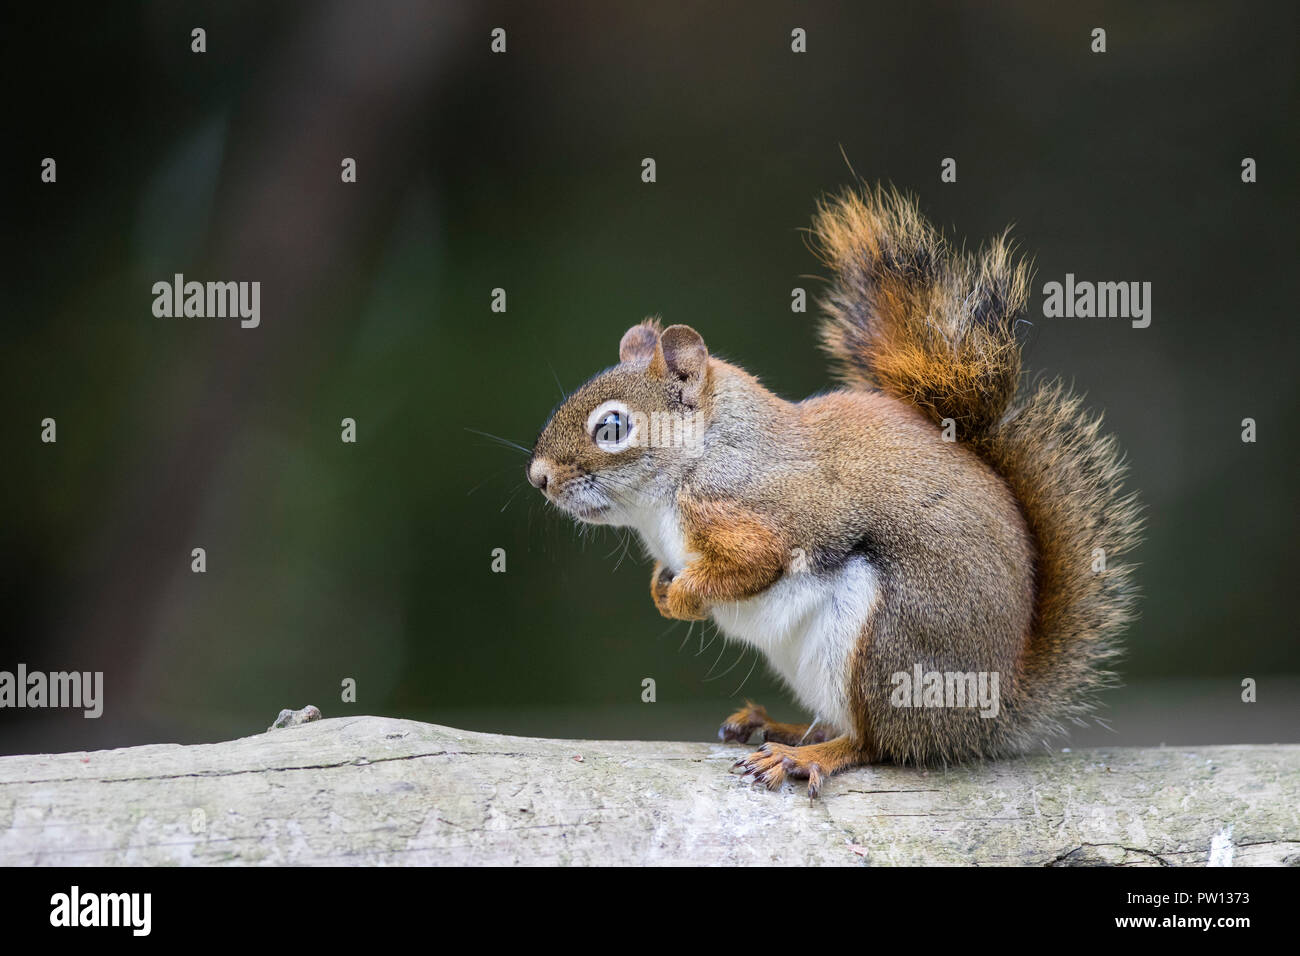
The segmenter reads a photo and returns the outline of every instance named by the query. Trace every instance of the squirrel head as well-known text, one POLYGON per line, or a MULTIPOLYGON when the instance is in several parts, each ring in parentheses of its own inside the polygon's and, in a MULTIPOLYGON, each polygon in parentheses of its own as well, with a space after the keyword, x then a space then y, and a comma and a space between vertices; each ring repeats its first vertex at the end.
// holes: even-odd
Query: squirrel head
POLYGON ((619 363, 593 377, 560 404, 538 437, 527 467, 527 479, 558 507, 581 521, 602 524, 625 524, 675 490, 703 440, 712 408, 712 379, 709 355, 700 333, 685 325, 674 325, 661 330, 657 320, 648 319, 625 332, 619 346, 619 363))

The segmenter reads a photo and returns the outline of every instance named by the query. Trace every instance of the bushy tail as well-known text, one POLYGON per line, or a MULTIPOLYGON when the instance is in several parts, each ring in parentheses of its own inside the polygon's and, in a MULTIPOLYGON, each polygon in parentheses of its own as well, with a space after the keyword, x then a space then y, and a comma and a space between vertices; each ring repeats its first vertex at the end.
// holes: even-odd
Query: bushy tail
POLYGON ((1017 711, 1024 738, 1055 730, 1063 719, 1078 718, 1090 709, 1093 693, 1111 680, 1106 665, 1117 652, 1116 639, 1133 614, 1132 569, 1118 559, 1140 541, 1141 517, 1137 501, 1120 490, 1125 470, 1115 439, 1100 432, 1100 423, 1059 380, 1021 393, 1021 359, 1015 324, 1029 299, 1028 268, 1015 261, 1004 235, 972 254, 954 248, 921 216, 913 200, 881 187, 873 192, 848 192, 819 206, 812 230, 814 246, 834 273, 822 334, 823 343, 847 384, 880 389, 923 410, 937 422, 953 419, 959 439, 968 443, 1004 477, 1022 507, 1038 550, 1036 623, 1026 655, 1017 711))

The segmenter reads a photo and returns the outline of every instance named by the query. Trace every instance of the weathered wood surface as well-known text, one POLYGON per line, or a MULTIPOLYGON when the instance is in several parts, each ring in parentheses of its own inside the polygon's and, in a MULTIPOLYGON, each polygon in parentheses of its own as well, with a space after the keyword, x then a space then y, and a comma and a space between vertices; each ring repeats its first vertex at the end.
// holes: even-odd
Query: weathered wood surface
POLYGON ((0 865, 240 864, 1090 864, 1272 864, 1300 862, 1300 745, 1088 750, 927 773, 896 767, 863 768, 834 777, 814 805, 798 783, 768 793, 727 772, 742 748, 710 743, 580 742, 500 736, 374 716, 324 720, 209 746, 152 745, 109 751, 0 758, 0 865))

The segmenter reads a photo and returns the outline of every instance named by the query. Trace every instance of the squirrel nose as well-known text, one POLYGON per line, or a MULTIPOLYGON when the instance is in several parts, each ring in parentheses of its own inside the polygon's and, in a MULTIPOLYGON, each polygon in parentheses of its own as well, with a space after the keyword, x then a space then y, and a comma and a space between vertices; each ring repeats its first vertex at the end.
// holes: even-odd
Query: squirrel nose
POLYGON ((543 459, 535 459, 529 464, 527 475, 529 482, 535 487, 544 493, 547 489, 551 475, 551 465, 543 459))

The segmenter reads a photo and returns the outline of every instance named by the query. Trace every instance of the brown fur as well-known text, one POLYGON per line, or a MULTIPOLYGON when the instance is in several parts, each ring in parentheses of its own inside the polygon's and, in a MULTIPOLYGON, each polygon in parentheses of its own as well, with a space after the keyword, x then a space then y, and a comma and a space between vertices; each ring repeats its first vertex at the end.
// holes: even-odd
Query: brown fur
POLYGON ((765 590, 781 576, 786 560, 786 549, 779 534, 761 516, 735 501, 696 499, 686 488, 677 496, 688 547, 699 554, 699 558, 677 575, 667 590, 667 604, 673 618, 693 619, 711 604, 744 599, 765 590))
POLYGON ((773 742, 796 746, 812 743, 820 743, 840 735, 834 729, 822 726, 815 727, 809 723, 787 723, 772 720, 763 706, 747 701, 745 706, 728 717, 719 729, 719 738, 725 742, 747 743, 755 732, 761 732, 765 742, 773 742))
POLYGON ((878 759, 876 753, 847 736, 841 736, 824 742, 797 746, 773 742, 765 743, 754 753, 736 763, 734 767, 743 768, 744 776, 751 777, 769 789, 777 789, 787 778, 808 780, 808 793, 811 800, 817 797, 826 777, 845 769, 878 759))
POLYGON ((1114 443, 1061 384, 1046 385, 1021 396, 1015 321, 1027 298, 1028 278, 1001 238, 973 256, 953 249, 922 219, 911 201, 879 189, 822 204, 813 227, 814 242, 835 273, 822 336, 848 387, 796 403, 778 398, 745 371, 711 356, 694 329, 648 321, 629 330, 620 345, 620 364, 588 381, 555 412, 536 443, 528 476, 552 501, 587 521, 631 521, 630 515, 674 501, 689 558, 681 568, 656 563, 650 591, 661 614, 694 621, 712 608, 763 593, 792 570, 786 564, 797 548, 815 574, 830 574, 863 557, 876 576, 877 596, 844 675, 850 721, 835 739, 785 747, 807 725, 782 725, 752 710, 728 718, 734 740, 744 727, 774 732, 771 744, 744 763, 769 785, 794 775, 811 781, 865 759, 933 763, 1017 753, 1085 711, 1093 692, 1104 686, 1116 636, 1132 613, 1131 571, 1117 559, 1137 542, 1137 505, 1119 492, 1123 469, 1114 443), (706 420, 708 440, 700 449, 646 448, 602 452, 588 433, 588 414, 613 398, 645 412, 698 413, 706 420), (1000 713, 985 719, 975 709, 893 707, 891 674, 927 670, 999 673, 1000 713), (1092 573, 1093 548, 1105 549, 1107 571, 1092 573), (943 420, 952 419, 959 442, 944 441, 943 420))
POLYGON ((912 200, 879 187, 874 193, 845 193, 837 201, 821 204, 813 226, 814 247, 836 274, 821 338, 842 377, 849 385, 879 389, 927 412, 936 422, 953 418, 963 437, 987 431, 997 420, 1017 391, 1021 356, 1014 337, 1014 319, 1028 299, 1028 269, 1013 261, 1005 236, 995 239, 975 257, 955 252, 921 215, 912 200))
MULTIPOLYGON (((1095 692, 1112 681, 1106 666, 1116 655, 1115 641, 1133 613, 1132 568, 1117 559, 1139 542, 1141 523, 1136 500, 1121 493, 1124 466, 1114 438, 1100 433, 1100 419, 1084 412, 1080 399, 1059 382, 1043 385, 1020 398, 1020 357, 1014 325, 1028 298, 1027 269, 1012 259, 1003 237, 973 256, 957 252, 922 218, 913 201, 881 188, 869 193, 847 193, 820 207, 812 229, 816 246, 837 277, 827 300, 823 340, 845 379, 855 387, 878 388, 910 403, 938 422, 950 417, 958 424, 958 435, 1006 481, 1019 506, 1035 548, 1035 618, 1014 667, 1013 720, 992 752, 1012 752, 1060 729, 1060 721, 1088 712, 1095 692), (1093 553, 1103 548, 1107 570, 1093 573, 1093 553)), ((921 760, 960 755, 959 740, 944 732, 932 748, 901 740, 901 753, 921 760)), ((867 636, 860 656, 870 658, 867 636)))

